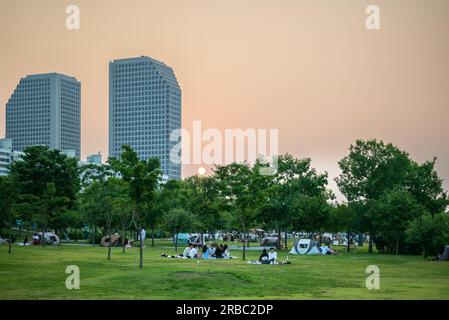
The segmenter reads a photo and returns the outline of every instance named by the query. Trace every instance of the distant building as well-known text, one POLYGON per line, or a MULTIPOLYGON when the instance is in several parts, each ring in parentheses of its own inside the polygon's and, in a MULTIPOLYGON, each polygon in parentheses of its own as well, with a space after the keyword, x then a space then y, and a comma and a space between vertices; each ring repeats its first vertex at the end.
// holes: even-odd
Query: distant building
MULTIPOLYGON (((9 165, 13 162, 21 159, 24 153, 18 151, 14 151, 13 146, 13 140, 9 138, 0 139, 0 176, 5 176, 9 174, 9 165)), ((78 161, 78 166, 81 167, 90 164, 101 165, 101 161, 102 157, 101 154, 91 155, 87 156, 87 161, 78 161)), ((64 154, 68 157, 75 158, 75 150, 64 150, 60 152, 64 154)))
POLYGON ((103 174, 102 165, 102 156, 99 152, 98 154, 88 155, 86 161, 78 161, 78 167, 83 170, 81 170, 80 173, 80 177, 83 182, 83 184, 87 183, 88 184, 92 182, 92 177, 96 177, 101 178, 99 177, 103 174))
POLYGON ((81 84, 75 78, 56 73, 28 75, 21 79, 6 105, 6 138, 13 139, 13 150, 22 151, 27 147, 35 145, 46 145, 53 149, 64 150, 74 150, 74 154, 79 160, 81 151, 80 130, 80 119, 81 115, 80 98, 81 84))
POLYGON ((81 166, 89 165, 92 164, 97 165, 101 165, 102 163, 102 156, 99 152, 98 154, 89 155, 87 156, 85 162, 84 160, 78 161, 78 165, 81 166))
POLYGON ((179 141, 169 141, 172 131, 181 128, 181 90, 172 68, 163 63, 151 58, 143 56, 136 58, 122 59, 111 61, 109 65, 109 157, 120 157, 122 144, 126 144, 132 147, 138 154, 141 159, 146 159, 158 156, 165 179, 181 179, 181 164, 171 163, 170 158, 170 151, 179 141))
POLYGON ((61 152, 67 156, 67 157, 72 158, 76 158, 76 150, 70 149, 66 150, 62 150, 61 152))
POLYGON ((102 156, 99 152, 98 154, 88 155, 87 157, 87 161, 88 163, 101 164, 102 162, 102 156))
POLYGON ((9 165, 13 162, 19 160, 23 154, 22 152, 18 152, 13 150, 13 143, 12 139, 8 139, 4 138, 6 139, 0 139, 0 176, 5 176, 9 174, 9 165))

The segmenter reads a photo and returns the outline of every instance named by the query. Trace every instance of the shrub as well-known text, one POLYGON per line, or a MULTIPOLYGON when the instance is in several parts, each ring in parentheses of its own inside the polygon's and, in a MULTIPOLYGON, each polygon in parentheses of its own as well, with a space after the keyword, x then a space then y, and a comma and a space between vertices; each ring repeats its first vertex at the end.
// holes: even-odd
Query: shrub
POLYGON ((437 254, 443 246, 449 243, 449 213, 441 213, 436 215, 426 214, 414 220, 410 223, 406 232, 406 240, 408 245, 417 247, 426 259, 429 256, 437 255, 437 254))

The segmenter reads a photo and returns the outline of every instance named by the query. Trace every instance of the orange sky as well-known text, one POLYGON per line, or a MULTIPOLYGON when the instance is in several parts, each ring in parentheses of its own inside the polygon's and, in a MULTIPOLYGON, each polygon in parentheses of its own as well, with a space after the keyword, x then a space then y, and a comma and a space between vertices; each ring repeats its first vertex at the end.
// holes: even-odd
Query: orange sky
MULTIPOLYGON (((337 161, 345 155, 350 144, 357 138, 376 138, 391 142, 409 151, 414 159, 421 161, 439 156, 438 169, 448 188, 449 172, 449 0, 370 0, 157 0, 1 0, 0 7, 0 138, 5 133, 5 104, 21 77, 35 73, 58 72, 74 76, 82 82, 82 157, 100 151, 107 156, 108 112, 108 63, 111 59, 147 55, 162 61, 173 67, 183 91, 183 127, 190 130, 193 120, 201 120, 204 128, 279 128, 279 150, 300 157, 311 157, 319 171, 327 170, 332 178, 339 173, 337 161), (368 31, 365 27, 365 7, 370 4, 378 4, 381 11, 381 31, 368 31), (65 7, 70 4, 79 5, 81 12, 81 27, 79 31, 69 31, 65 26, 65 7)), ((194 173, 196 166, 184 166, 184 176, 194 173)))

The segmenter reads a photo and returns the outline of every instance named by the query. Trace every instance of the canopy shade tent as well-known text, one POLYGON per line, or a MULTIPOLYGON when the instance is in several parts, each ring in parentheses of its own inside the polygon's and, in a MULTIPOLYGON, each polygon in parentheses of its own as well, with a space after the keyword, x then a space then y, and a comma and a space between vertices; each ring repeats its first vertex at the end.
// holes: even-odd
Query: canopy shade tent
MULTIPOLYGON (((118 247, 122 245, 121 240, 121 236, 119 235, 115 235, 115 234, 111 237, 112 239, 111 246, 116 247, 118 247)), ((108 247, 110 239, 109 240, 109 235, 105 235, 101 240, 101 246, 106 247, 108 247)))
POLYGON ((442 253, 438 256, 438 261, 449 261, 449 245, 445 245, 445 246, 442 253))
POLYGON ((176 240, 176 235, 177 237, 177 242, 180 244, 186 244, 190 241, 191 235, 187 233, 178 233, 177 235, 175 234, 173 238, 173 244, 176 240))
MULTIPOLYGON (((52 232, 45 232, 44 234, 44 238, 46 243, 52 245, 58 245, 60 244, 60 240, 59 236, 52 232)), ((41 240, 42 237, 42 232, 39 232, 38 235, 41 240)))

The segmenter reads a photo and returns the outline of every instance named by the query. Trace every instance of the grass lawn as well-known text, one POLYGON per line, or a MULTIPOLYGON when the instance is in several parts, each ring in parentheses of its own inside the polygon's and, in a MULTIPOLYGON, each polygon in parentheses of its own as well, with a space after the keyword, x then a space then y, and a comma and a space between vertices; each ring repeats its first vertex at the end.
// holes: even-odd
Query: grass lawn
MULTIPOLYGON (((0 299, 204 299, 449 299, 449 263, 426 261, 422 257, 369 254, 363 252, 333 256, 290 256, 291 265, 248 265, 240 259, 194 261, 186 259, 172 259, 159 257, 162 251, 172 255, 174 251, 166 248, 167 243, 159 243, 157 248, 146 247, 143 271, 138 268, 139 248, 129 248, 125 254, 121 254, 121 248, 113 248, 112 260, 106 261, 107 248, 70 245, 63 245, 59 247, 25 247, 13 246, 12 254, 8 255, 6 245, 0 245, 0 299), (81 280, 81 290, 67 290, 65 286, 65 270, 67 265, 76 265, 80 268, 81 280), (380 269, 380 290, 368 290, 365 286, 365 268, 369 265, 377 265, 380 269)), ((250 251, 247 256, 254 261, 260 252, 250 251)), ((232 254, 241 257, 241 251, 233 251, 232 254)), ((281 251, 278 256, 282 259, 287 253, 281 251)))

